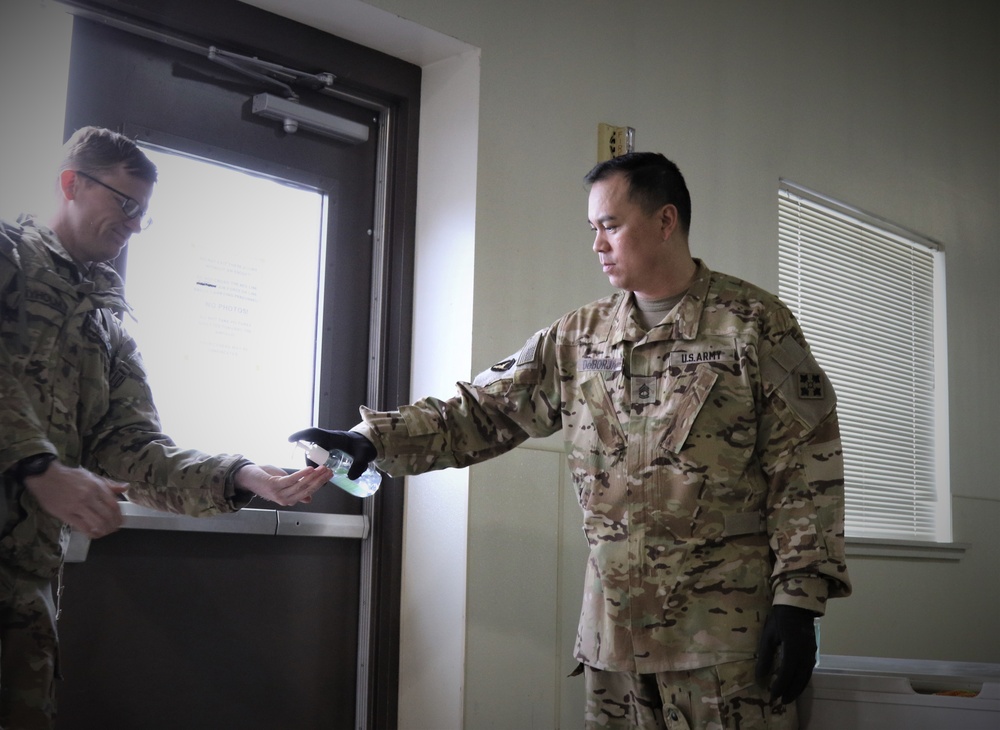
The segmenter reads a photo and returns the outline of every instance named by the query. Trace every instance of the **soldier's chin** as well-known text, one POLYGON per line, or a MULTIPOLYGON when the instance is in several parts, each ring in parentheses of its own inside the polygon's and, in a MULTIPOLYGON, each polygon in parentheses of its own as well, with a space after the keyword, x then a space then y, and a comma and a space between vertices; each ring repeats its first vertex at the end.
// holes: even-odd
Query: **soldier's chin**
POLYGON ((116 260, 125 250, 127 246, 127 241, 118 245, 109 246, 106 253, 101 258, 95 259, 95 261, 102 262, 108 262, 116 260))

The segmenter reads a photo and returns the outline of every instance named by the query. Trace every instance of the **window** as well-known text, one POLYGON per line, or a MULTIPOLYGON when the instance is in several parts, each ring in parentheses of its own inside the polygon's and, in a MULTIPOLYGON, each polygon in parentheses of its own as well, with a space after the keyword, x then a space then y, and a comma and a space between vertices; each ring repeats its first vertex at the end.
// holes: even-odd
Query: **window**
POLYGON ((324 194, 205 160, 143 145, 166 184, 158 185, 150 207, 156 222, 133 241, 128 248, 126 295, 135 312, 135 321, 126 318, 126 325, 139 343, 165 432, 181 446, 216 453, 240 453, 259 464, 298 465, 303 461, 287 441, 287 434, 315 422, 313 398, 320 280, 313 272, 322 270, 325 208, 324 194))
POLYGON ((846 528, 847 537, 946 542, 951 541, 944 294, 944 254, 938 244, 782 180, 779 190, 779 293, 798 318, 815 355, 836 388, 845 460, 846 528))

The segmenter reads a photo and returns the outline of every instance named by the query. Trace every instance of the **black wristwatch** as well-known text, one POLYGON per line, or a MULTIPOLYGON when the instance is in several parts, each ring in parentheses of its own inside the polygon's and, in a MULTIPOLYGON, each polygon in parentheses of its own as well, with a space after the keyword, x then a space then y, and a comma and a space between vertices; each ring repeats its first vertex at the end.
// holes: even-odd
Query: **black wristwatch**
POLYGON ((43 474, 54 460, 56 460, 56 455, 49 453, 40 453, 22 459, 15 464, 10 471, 13 477, 18 481, 22 482, 27 477, 35 476, 43 474))

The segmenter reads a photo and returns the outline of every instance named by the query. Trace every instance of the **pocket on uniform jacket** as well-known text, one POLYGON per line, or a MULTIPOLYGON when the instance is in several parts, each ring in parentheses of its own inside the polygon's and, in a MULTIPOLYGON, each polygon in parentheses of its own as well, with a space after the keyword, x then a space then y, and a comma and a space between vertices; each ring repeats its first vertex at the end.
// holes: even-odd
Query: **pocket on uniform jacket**
POLYGON ((664 426, 666 433, 660 444, 664 449, 672 453, 679 453, 690 433, 692 427, 719 376, 717 372, 707 365, 700 365, 692 371, 681 374, 676 380, 666 406, 667 417, 664 426))
POLYGON ((583 381, 580 385, 580 390, 583 395, 600 441, 609 452, 623 452, 625 443, 625 436, 618 419, 617 413, 605 386, 603 378, 595 376, 583 381))
POLYGON ((402 421, 406 428, 407 434, 412 437, 430 435, 438 432, 441 424, 441 417, 437 412, 409 405, 404 405, 399 408, 402 421))
POLYGON ((743 660, 720 664, 715 667, 719 681, 720 695, 724 699, 755 684, 755 660, 743 660))

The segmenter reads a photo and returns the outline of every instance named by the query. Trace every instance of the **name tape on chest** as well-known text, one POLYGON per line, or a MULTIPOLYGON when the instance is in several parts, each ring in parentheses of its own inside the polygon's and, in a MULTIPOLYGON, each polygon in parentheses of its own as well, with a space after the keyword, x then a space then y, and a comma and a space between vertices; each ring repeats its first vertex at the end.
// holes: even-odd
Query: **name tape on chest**
POLYGON ((607 357, 585 357, 579 359, 577 367, 580 372, 618 372, 622 370, 623 362, 623 358, 607 357))

